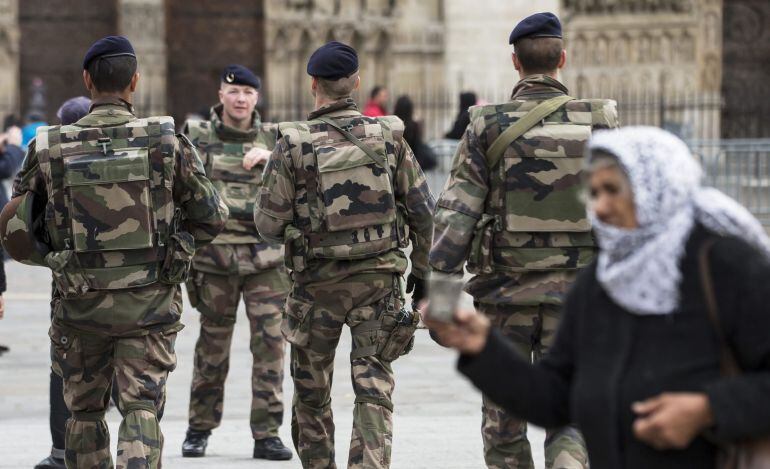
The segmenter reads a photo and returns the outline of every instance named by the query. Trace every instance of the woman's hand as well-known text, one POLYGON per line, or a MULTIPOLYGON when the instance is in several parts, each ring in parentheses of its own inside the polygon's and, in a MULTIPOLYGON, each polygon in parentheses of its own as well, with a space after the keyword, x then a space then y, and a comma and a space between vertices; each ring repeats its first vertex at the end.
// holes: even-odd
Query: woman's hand
POLYGON ((633 425, 634 434, 640 440, 659 450, 668 449, 685 449, 699 433, 713 425, 713 416, 707 395, 700 393, 664 393, 657 396, 632 405, 632 409, 638 416, 633 425))
POLYGON ((420 309, 424 312, 423 321, 438 338, 442 345, 456 349, 464 354, 475 355, 481 352, 486 344, 490 323, 488 319, 474 310, 459 310, 454 313, 453 322, 436 321, 430 318, 429 305, 420 309))

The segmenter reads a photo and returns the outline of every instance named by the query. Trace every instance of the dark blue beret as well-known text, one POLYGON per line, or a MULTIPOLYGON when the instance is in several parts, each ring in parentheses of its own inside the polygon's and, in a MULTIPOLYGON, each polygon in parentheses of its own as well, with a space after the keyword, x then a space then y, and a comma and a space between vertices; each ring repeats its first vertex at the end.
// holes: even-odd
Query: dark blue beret
POLYGON ((82 96, 72 98, 64 102, 58 110, 56 114, 63 126, 64 125, 73 124, 89 113, 91 102, 89 98, 82 96))
POLYGON ((250 86, 258 90, 261 88, 261 79, 246 67, 238 64, 231 64, 224 68, 221 78, 222 82, 230 84, 250 86))
POLYGON ((310 76, 332 80, 334 80, 349 76, 358 70, 359 66, 357 53, 353 48, 347 45, 336 41, 332 41, 318 48, 311 56, 308 61, 307 68, 307 72, 310 76))
POLYGON ((129 56, 136 57, 134 49, 128 39, 122 36, 108 36, 96 41, 87 51, 83 61, 83 69, 87 69, 89 64, 93 59, 98 58, 125 56, 129 56))
POLYGON ((519 39, 527 37, 535 38, 538 37, 551 37, 562 38, 562 29, 561 24, 557 16, 549 12, 543 12, 534 14, 526 18, 517 24, 511 33, 509 39, 509 44, 513 44, 519 39))

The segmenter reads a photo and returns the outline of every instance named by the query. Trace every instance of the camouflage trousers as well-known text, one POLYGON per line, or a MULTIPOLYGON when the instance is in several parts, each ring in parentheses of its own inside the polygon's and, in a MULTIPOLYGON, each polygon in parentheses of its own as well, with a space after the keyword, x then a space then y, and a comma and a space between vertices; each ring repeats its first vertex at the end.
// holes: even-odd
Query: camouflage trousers
POLYGON ((162 411, 165 401, 165 386, 169 372, 175 368, 176 362, 174 347, 176 332, 150 334, 134 337, 113 337, 88 334, 66 328, 54 322, 49 333, 52 343, 52 363, 54 371, 63 378, 65 402, 72 415, 67 422, 65 432, 65 460, 68 468, 113 468, 109 447, 109 434, 104 415, 108 407, 114 374, 123 418, 119 429, 117 451, 117 468, 160 468, 163 439, 157 417, 162 411))
POLYGON ((252 395, 250 423, 253 438, 257 439, 278 436, 278 430, 283 418, 283 394, 282 389, 285 342, 280 330, 281 312, 290 284, 287 271, 281 267, 261 273, 241 276, 213 274, 198 272, 193 279, 194 285, 189 285, 191 296, 195 295, 194 305, 200 312, 200 332, 195 349, 194 368, 189 409, 189 425, 191 429, 202 431, 212 430, 220 425, 223 411, 224 387, 229 368, 230 351, 238 304, 242 295, 250 328, 250 347, 253 359, 252 372, 252 395))
MULTIPOLYGON (((291 324, 284 318, 284 331, 291 343, 291 371, 295 389, 292 413, 292 438, 304 468, 324 469, 336 468, 334 445, 334 427, 330 396, 335 352, 345 323, 354 331, 357 325, 382 318, 389 306, 400 308, 397 276, 378 274, 364 274, 343 282, 313 287, 296 285, 287 302, 286 315, 292 318, 291 324)), ((353 424, 348 463, 348 468, 388 468, 391 460, 392 430, 392 398, 394 379, 390 361, 381 360, 371 349, 376 348, 383 335, 376 330, 352 332, 351 377, 354 394, 353 424)))
MULTIPOLYGON (((560 306, 547 304, 528 306, 483 304, 477 304, 477 308, 489 318, 493 326, 501 330, 506 337, 510 339, 521 354, 537 361, 546 353, 552 344, 560 316, 560 306)), ((519 469, 535 469, 530 444, 527 438, 527 422, 518 419, 484 397, 482 408, 482 433, 486 463, 489 468, 494 469, 514 468, 519 469)), ((588 467, 588 459, 583 438, 579 431, 572 427, 546 430, 545 453, 545 467, 549 469, 582 469, 588 467)))

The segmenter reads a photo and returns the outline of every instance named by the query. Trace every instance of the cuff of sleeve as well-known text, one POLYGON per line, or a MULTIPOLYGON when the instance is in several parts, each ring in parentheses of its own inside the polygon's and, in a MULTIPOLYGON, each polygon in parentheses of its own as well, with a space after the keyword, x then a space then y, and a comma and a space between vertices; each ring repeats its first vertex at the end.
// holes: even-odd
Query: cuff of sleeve
POLYGON ((488 375, 490 369, 495 369, 495 362, 506 353, 503 349, 505 340, 500 331, 495 328, 490 328, 484 348, 476 355, 461 354, 458 360, 457 367, 460 372, 472 380, 488 375))
POLYGON ((706 386, 705 392, 708 397, 711 410, 714 420, 714 426, 709 429, 709 433, 718 441, 729 441, 734 440, 743 436, 740 432, 742 415, 741 409, 739 404, 736 400, 737 396, 733 391, 732 378, 727 377, 719 380, 706 386))

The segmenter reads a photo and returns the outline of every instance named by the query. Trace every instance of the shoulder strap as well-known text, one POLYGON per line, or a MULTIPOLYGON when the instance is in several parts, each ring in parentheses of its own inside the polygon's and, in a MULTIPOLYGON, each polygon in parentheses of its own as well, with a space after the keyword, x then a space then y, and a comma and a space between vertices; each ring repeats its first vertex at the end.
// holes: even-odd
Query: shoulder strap
POLYGON ((716 240, 713 237, 705 241, 699 252, 699 267, 701 283, 706 303, 708 318, 719 340, 720 352, 720 363, 723 374, 728 376, 739 375, 741 371, 735 356, 727 341, 719 316, 717 300, 713 284, 708 256, 711 249, 716 240))
POLYGON ((331 126, 340 132, 343 136, 362 150, 371 159, 379 166, 385 170, 391 180, 393 180, 393 175, 390 167, 387 162, 382 156, 378 154, 370 147, 361 141, 348 131, 343 128, 331 119, 325 116, 321 116, 317 119, 331 126))
POLYGON ((575 98, 566 95, 562 95, 547 100, 540 103, 534 108, 502 132, 489 147, 486 154, 488 168, 492 168, 496 166, 508 146, 538 123, 556 111, 563 105, 575 98))

